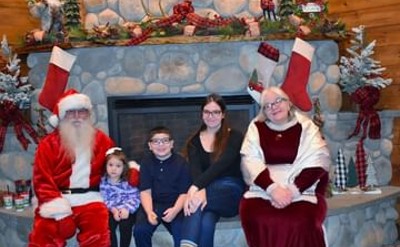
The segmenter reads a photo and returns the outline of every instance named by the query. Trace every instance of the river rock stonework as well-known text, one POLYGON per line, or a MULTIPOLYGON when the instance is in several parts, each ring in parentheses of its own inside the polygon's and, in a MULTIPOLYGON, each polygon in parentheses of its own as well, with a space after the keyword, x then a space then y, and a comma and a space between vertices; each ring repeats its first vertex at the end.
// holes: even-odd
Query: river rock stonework
MULTIPOLYGON (((109 133, 108 126, 107 97, 114 96, 172 95, 178 97, 182 95, 206 95, 212 92, 227 94, 247 94, 246 87, 250 76, 257 63, 257 50, 259 41, 233 42, 183 44, 143 45, 128 47, 110 47, 76 48, 67 51, 76 55, 77 59, 71 71, 68 86, 88 95, 93 102, 96 126, 109 133)), ((331 152, 333 165, 339 147, 344 149, 346 158, 353 157, 358 138, 346 139, 356 124, 357 114, 339 112, 342 100, 342 93, 337 83, 340 77, 337 63, 339 58, 337 42, 330 40, 309 41, 315 48, 310 77, 307 88, 310 98, 320 100, 323 119, 325 123, 322 130, 331 152)), ((360 239, 373 230, 381 243, 390 244, 398 237, 395 222, 398 216, 394 208, 396 201, 392 200, 371 209, 331 216, 326 221, 329 242, 335 247, 343 247, 336 238, 337 232, 330 229, 341 229, 341 235, 348 244, 353 237, 360 239), (379 210, 381 217, 370 218, 368 212, 379 210), (372 223, 360 227, 367 221, 372 223), (380 224, 384 227, 377 227, 373 224, 380 224), (356 233, 353 229, 360 229, 356 233), (358 220, 353 221, 356 215, 358 220)), ((30 179, 32 175, 32 163, 36 146, 30 144, 27 151, 23 150, 15 136, 12 128, 8 128, 4 148, 0 156, 0 188, 14 190, 14 181, 20 179, 30 179)), ((377 178, 380 185, 387 185, 391 179, 392 173, 390 158, 392 147, 393 118, 399 115, 398 112, 387 111, 379 113, 382 120, 382 138, 378 140, 365 140, 366 153, 370 153, 375 165, 380 168, 377 178)), ((32 85, 36 88, 31 108, 32 122, 36 123, 38 119, 35 110, 40 107, 36 101, 46 76, 50 53, 30 53, 27 61, 30 69, 29 78, 32 85)), ((239 221, 222 222, 216 237, 219 246, 246 246, 239 221)), ((270 40, 269 43, 279 49, 281 53, 278 64, 272 75, 271 85, 280 85, 284 80, 294 40, 270 40)), ((26 224, 22 225, 16 222, 15 233, 8 227, 1 227, 9 219, 0 220, 0 245, 9 246, 24 246, 27 240, 27 236, 30 226, 26 224), (13 237, 17 245, 8 245, 13 237), (16 230, 22 227, 29 228, 22 231, 16 230)), ((353 243, 348 247, 375 246, 376 238, 353 243)), ((162 242, 158 246, 168 246, 162 241, 170 241, 168 235, 159 230, 157 240, 162 242)), ((102 8, 102 1, 98 1, 98 8, 102 8)), ((69 246, 74 246, 72 241, 69 246)))

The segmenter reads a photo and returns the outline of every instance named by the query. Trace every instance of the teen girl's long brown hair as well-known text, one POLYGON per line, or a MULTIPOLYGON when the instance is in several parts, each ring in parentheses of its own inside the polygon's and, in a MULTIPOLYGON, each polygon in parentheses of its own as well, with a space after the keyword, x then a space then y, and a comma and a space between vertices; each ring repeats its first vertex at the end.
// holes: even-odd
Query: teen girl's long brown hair
MULTIPOLYGON (((224 118, 221 121, 221 128, 217 131, 213 145, 213 151, 211 157, 213 163, 218 160, 226 148, 230 132, 230 129, 227 122, 227 111, 226 104, 223 98, 219 94, 213 93, 208 95, 205 100, 201 106, 201 115, 205 106, 210 103, 214 102, 220 106, 222 114, 224 114, 224 118)), ((203 121, 200 127, 187 141, 186 146, 182 154, 187 158, 188 154, 188 148, 191 144, 191 140, 199 133, 207 128, 206 124, 203 121)))

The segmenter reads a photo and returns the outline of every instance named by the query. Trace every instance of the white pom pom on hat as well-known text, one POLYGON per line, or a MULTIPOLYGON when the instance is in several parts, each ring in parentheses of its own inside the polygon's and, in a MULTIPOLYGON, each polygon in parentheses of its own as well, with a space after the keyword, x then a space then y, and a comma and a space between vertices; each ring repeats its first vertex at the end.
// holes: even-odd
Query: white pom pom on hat
POLYGON ((92 106, 90 98, 87 95, 79 93, 74 89, 70 89, 66 91, 65 91, 58 101, 53 109, 53 114, 49 119, 49 124, 55 128, 58 126, 60 120, 64 118, 66 113, 68 110, 79 109, 85 109, 92 110, 92 106))

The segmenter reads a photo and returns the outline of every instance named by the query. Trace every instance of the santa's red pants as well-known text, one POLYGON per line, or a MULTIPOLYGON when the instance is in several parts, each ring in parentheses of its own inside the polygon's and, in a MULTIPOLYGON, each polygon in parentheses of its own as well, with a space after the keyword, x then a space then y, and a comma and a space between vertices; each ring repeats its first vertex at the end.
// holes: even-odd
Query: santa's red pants
POLYGON ((59 221, 54 220, 41 217, 36 209, 32 233, 30 233, 28 247, 61 247, 66 246, 66 240, 74 235, 74 234, 78 229, 77 238, 80 247, 110 247, 110 239, 108 223, 108 211, 104 203, 96 202, 87 205, 72 207, 73 214, 72 217, 59 221))

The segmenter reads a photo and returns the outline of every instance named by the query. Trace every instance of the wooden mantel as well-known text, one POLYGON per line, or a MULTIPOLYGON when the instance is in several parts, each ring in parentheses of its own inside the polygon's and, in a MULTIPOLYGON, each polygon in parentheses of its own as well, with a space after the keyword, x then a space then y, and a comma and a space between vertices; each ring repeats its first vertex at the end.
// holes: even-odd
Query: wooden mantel
MULTIPOLYGON (((213 35, 205 36, 188 36, 180 35, 165 37, 151 37, 138 45, 157 45, 180 44, 207 43, 234 42, 252 41, 287 40, 295 39, 297 35, 288 33, 275 33, 257 37, 250 37, 242 35, 230 36, 213 35)), ((87 48, 111 46, 127 46, 128 40, 114 40, 110 39, 103 42, 81 41, 76 41, 68 43, 52 44, 45 44, 19 47, 15 49, 18 54, 26 54, 34 52, 47 52, 51 51, 52 47, 56 45, 63 49, 82 48, 87 48)), ((333 40, 339 43, 347 38, 336 35, 318 34, 311 34, 300 38, 308 41, 325 40, 333 40)))

